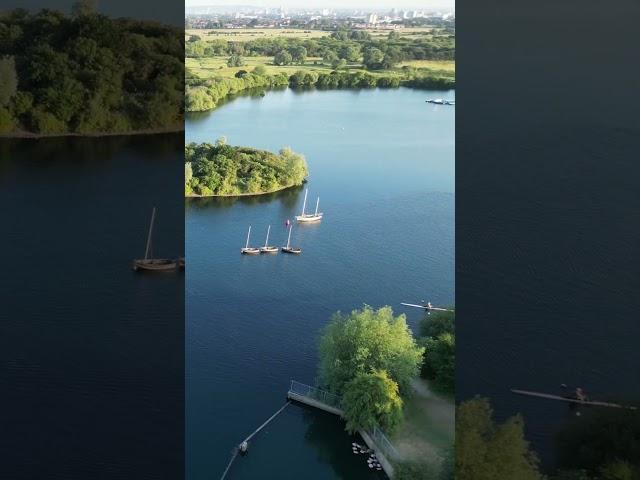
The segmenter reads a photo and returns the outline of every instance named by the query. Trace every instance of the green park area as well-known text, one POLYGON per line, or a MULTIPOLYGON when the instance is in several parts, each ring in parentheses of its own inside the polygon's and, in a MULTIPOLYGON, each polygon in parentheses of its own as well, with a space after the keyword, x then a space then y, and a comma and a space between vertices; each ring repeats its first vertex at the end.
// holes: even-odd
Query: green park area
POLYGON ((336 89, 345 88, 396 88, 401 86, 426 89, 447 90, 455 88, 455 31, 450 28, 407 28, 392 30, 341 29, 333 31, 315 30, 253 29, 186 30, 185 38, 186 74, 186 111, 204 111, 214 109, 226 96, 256 88, 264 90, 277 87, 336 89))

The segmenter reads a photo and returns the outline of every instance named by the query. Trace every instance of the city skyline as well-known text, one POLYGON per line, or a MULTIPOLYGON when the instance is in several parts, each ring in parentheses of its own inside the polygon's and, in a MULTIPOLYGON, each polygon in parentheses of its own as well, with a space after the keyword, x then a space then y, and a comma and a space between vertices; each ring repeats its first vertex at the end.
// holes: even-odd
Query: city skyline
POLYGON ((185 0, 185 8, 200 7, 231 7, 235 6, 244 7, 269 8, 312 9, 324 8, 337 9, 353 9, 373 11, 386 9, 390 10, 394 8, 401 10, 439 10, 443 9, 452 10, 455 8, 455 1, 451 0, 439 0, 419 1, 411 0, 403 1, 383 0, 379 1, 355 0, 314 0, 310 1, 304 0, 250 0, 246 1, 238 0, 185 0))

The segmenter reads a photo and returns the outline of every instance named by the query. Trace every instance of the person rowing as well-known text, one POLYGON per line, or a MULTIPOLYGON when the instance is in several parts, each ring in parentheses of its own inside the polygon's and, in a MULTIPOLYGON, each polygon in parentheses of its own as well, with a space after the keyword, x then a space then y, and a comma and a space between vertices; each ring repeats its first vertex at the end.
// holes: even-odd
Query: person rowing
POLYGON ((583 388, 577 387, 575 390, 575 395, 576 399, 582 402, 585 402, 589 400, 588 396, 586 395, 582 389, 583 388))

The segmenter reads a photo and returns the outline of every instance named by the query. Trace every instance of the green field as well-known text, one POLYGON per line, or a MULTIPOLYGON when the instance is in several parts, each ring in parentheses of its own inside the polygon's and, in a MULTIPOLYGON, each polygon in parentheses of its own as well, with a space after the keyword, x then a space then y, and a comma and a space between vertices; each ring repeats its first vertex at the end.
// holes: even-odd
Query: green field
MULTIPOLYGON (((227 55, 207 58, 186 58, 186 67, 195 75, 203 79, 216 77, 231 78, 240 70, 250 71, 258 65, 264 66, 269 74, 275 74, 283 72, 290 75, 300 70, 313 70, 319 72, 329 73, 334 70, 331 66, 322 64, 322 59, 309 57, 303 65, 295 65, 279 66, 273 65, 273 57, 244 57, 245 65, 241 67, 227 67, 227 55)), ((455 73, 455 61, 412 60, 404 62, 395 69, 390 71, 368 71, 371 75, 387 75, 394 72, 401 76, 401 66, 411 66, 424 73, 436 73, 452 77, 455 73)), ((348 70, 353 72, 366 70, 359 64, 347 65, 348 70)))

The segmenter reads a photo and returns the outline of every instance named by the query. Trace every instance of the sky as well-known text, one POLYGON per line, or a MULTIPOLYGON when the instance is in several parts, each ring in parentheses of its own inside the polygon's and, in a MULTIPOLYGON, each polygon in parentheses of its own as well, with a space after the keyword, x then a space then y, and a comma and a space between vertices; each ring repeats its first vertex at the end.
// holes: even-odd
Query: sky
POLYGON ((220 6, 235 5, 241 4, 262 7, 278 7, 283 6, 287 8, 319 7, 326 8, 354 8, 366 10, 373 9, 390 9, 394 7, 400 9, 417 9, 422 10, 453 9, 455 4, 455 0, 185 0, 185 5, 189 7, 193 6, 214 5, 220 6))

